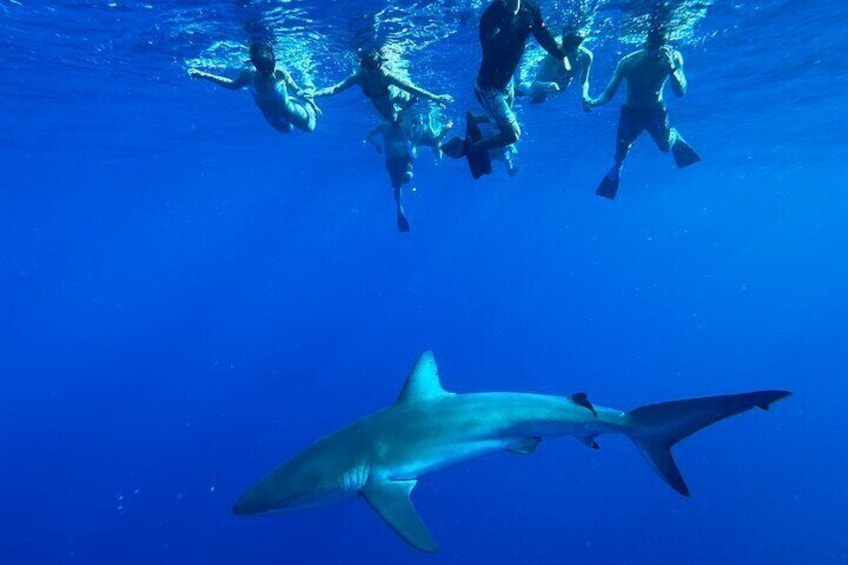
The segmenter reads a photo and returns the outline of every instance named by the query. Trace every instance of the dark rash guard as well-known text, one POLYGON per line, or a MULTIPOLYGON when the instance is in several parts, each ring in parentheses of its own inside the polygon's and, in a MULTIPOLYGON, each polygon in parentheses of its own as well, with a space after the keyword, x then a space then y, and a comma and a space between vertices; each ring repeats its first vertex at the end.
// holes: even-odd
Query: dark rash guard
POLYGON ((515 73, 525 50, 526 41, 531 33, 546 51, 561 60, 565 56, 561 49, 545 24, 539 6, 530 0, 522 0, 517 16, 507 9, 502 0, 496 0, 484 11, 480 21, 480 39, 483 52, 483 56, 478 75, 478 84, 485 88, 505 89, 515 73))

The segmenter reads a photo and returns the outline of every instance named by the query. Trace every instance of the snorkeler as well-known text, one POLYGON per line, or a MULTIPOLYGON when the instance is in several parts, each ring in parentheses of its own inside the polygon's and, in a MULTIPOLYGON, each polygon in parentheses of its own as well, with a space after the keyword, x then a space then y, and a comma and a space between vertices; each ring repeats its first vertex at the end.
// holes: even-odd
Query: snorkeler
POLYGON ((480 39, 483 55, 476 82, 475 94, 489 119, 497 126, 497 132, 485 138, 476 123, 476 118, 467 120, 465 140, 454 138, 444 145, 445 154, 455 158, 466 157, 474 179, 491 172, 491 165, 487 151, 512 145, 519 139, 521 132, 517 118, 512 109, 514 98, 514 75, 524 53, 527 40, 532 33, 545 50, 568 71, 572 67, 565 53, 548 30, 538 6, 531 0, 494 0, 480 18, 480 39))
POLYGON ((361 53, 359 69, 337 84, 308 93, 310 97, 330 96, 348 89, 354 85, 358 85, 366 97, 370 99, 383 119, 391 121, 396 121, 398 113, 415 101, 412 95, 427 99, 439 104, 448 104, 454 100, 449 94, 437 95, 417 86, 411 82, 395 75, 385 67, 383 56, 377 49, 361 53))
POLYGON ((301 101, 289 94, 288 88, 300 93, 300 89, 286 69, 276 67, 276 59, 272 46, 263 42, 257 42, 250 45, 250 59, 254 68, 243 70, 234 80, 195 69, 189 69, 188 73, 190 77, 205 79, 230 90, 238 90, 246 87, 250 87, 256 104, 269 124, 278 131, 289 133, 296 127, 307 132, 314 131, 319 110, 315 103, 308 99, 301 101))
POLYGON ((582 44, 586 38, 585 34, 579 31, 566 28, 563 32, 561 47, 571 65, 571 69, 567 70, 557 58, 549 54, 545 56, 536 69, 536 75, 534 79, 517 85, 516 92, 517 96, 525 96, 530 98, 531 103, 537 104, 545 101, 548 95, 552 95, 565 91, 576 77, 581 88, 582 98, 588 98, 589 92, 589 75, 593 59, 593 53, 582 44))
POLYGON ((663 97, 663 90, 669 78, 674 92, 679 97, 685 96, 687 88, 687 82, 683 69, 683 58, 680 52, 667 45, 666 33, 662 26, 656 26, 648 32, 645 48, 625 56, 619 63, 605 91, 597 98, 586 97, 584 104, 587 110, 608 103, 614 96, 622 80, 627 81, 627 93, 625 102, 622 107, 618 125, 615 162, 595 193, 605 198, 614 199, 617 193, 623 163, 632 145, 643 130, 647 130, 661 151, 671 151, 677 167, 683 168, 700 161, 700 157, 685 141, 676 129, 671 127, 663 97))
POLYGON ((378 152, 382 153, 385 159, 385 165, 391 181, 396 208, 397 227, 400 232, 409 232, 411 227, 404 213, 402 202, 402 186, 409 183, 413 177, 413 168, 412 164, 413 158, 409 139, 398 122, 386 120, 381 120, 380 125, 369 132, 366 139, 376 147, 378 152), (378 134, 383 138, 378 140, 378 134))
POLYGON ((396 204, 398 230, 402 232, 410 232, 410 225, 405 215, 402 204, 402 185, 409 183, 413 177, 413 161, 417 156, 417 147, 431 147, 436 159, 441 159, 442 154, 440 144, 452 126, 452 121, 436 105, 430 105, 426 112, 419 111, 415 106, 401 111, 397 121, 381 120, 380 124, 367 134, 366 140, 373 145, 378 152, 384 155, 386 169, 389 175, 396 204))
POLYGON ((438 105, 428 103, 426 108, 416 104, 403 110, 398 114, 397 122, 409 141, 413 158, 417 158, 417 147, 429 147, 438 161, 442 158, 441 144, 453 126, 453 122, 438 105))

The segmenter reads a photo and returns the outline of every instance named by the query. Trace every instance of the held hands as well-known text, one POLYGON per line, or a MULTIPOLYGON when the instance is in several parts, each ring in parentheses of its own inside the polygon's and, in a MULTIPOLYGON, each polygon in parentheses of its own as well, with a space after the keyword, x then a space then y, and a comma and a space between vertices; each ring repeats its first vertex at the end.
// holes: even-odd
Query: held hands
POLYGON ((450 104, 454 102, 454 98, 452 96, 448 94, 444 94, 437 97, 437 103, 438 103, 443 106, 450 104))

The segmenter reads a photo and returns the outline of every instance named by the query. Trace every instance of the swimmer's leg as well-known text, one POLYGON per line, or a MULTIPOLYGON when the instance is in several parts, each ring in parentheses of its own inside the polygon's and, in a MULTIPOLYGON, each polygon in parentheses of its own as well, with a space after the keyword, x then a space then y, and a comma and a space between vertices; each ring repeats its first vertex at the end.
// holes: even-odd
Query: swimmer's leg
POLYGON ((644 124, 639 110, 635 110, 623 105, 621 112, 618 126, 616 144, 615 163, 601 182, 596 191, 596 195, 613 200, 616 196, 619 186, 622 167, 632 145, 644 129, 644 124))
POLYGON ((317 113, 314 107, 310 104, 294 100, 290 98, 287 105, 290 120, 293 125, 306 132, 313 132, 317 124, 317 113))
POLYGON ((396 205, 396 217, 397 227, 399 232, 408 232, 412 230, 408 220, 405 215, 402 202, 402 186, 410 182, 413 176, 412 161, 411 156, 407 156, 396 158, 386 160, 386 167, 392 183, 393 195, 396 205))
POLYGON ((396 218, 398 231, 403 233, 411 231, 411 227, 408 220, 405 215, 401 201, 401 194, 402 190, 400 186, 395 185, 393 188, 393 192, 396 203, 396 218))
POLYGON ((646 120, 646 127, 660 150, 664 152, 671 152, 678 168, 684 168, 700 161, 700 157, 695 151, 682 137, 676 129, 670 126, 667 110, 663 107, 659 107, 651 111, 650 115, 646 120))

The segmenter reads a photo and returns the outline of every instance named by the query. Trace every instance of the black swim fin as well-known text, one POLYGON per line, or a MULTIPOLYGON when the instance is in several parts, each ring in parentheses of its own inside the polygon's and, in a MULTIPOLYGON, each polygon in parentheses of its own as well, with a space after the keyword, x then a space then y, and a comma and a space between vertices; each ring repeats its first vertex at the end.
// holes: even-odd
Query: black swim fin
POLYGON ((620 177, 611 177, 608 173, 601 182, 596 191, 596 195, 612 200, 616 197, 620 181, 620 177))
POLYGON ((455 159, 459 159, 465 156, 465 142, 462 138, 454 137, 453 138, 444 143, 440 147, 441 151, 447 156, 455 159))
POLYGON ((481 176, 491 174, 492 170, 492 166, 488 151, 484 150, 480 150, 469 152, 468 148, 483 137, 479 127, 477 121, 471 113, 467 111, 466 118, 466 136, 463 151, 466 157, 471 174, 475 180, 480 178, 481 176))
POLYGON ((671 147, 671 151, 675 162, 678 168, 684 168, 701 161, 700 157, 691 146, 687 144, 679 135, 671 147))

